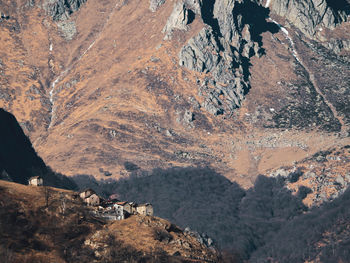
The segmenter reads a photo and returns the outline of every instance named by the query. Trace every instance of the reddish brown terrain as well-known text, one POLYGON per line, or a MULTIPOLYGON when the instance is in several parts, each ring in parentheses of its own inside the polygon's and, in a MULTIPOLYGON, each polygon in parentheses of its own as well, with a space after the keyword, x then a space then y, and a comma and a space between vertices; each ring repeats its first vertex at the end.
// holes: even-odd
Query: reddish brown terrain
MULTIPOLYGON (((199 32, 204 24, 200 16, 196 16, 186 32, 175 30, 171 40, 164 40, 163 28, 173 9, 175 1, 168 0, 154 12, 149 11, 149 1, 89 0, 64 21, 55 21, 45 10, 46 1, 18 1, 1 1, 0 10, 7 18, 1 20, 0 49, 1 66, 0 91, 0 106, 16 116, 39 154, 54 170, 68 175, 89 174, 102 179, 106 171, 112 174, 112 178, 120 178, 129 175, 123 164, 129 161, 146 170, 158 167, 210 165, 231 180, 236 181, 244 187, 250 187, 258 174, 265 174, 280 167, 292 167, 320 151, 325 151, 350 144, 348 135, 349 119, 347 81, 350 71, 346 48, 336 55, 324 47, 330 40, 343 38, 350 29, 350 22, 344 22, 334 30, 326 29, 318 32, 318 41, 311 40, 283 18, 271 12, 271 16, 288 29, 293 45, 283 31, 261 33, 264 55, 251 58, 249 70, 251 86, 240 108, 216 117, 200 106, 205 98, 198 93, 197 80, 201 81, 210 74, 192 71, 178 65, 178 53, 188 40, 199 32)), ((344 158, 348 158, 348 151, 343 151, 344 158)))

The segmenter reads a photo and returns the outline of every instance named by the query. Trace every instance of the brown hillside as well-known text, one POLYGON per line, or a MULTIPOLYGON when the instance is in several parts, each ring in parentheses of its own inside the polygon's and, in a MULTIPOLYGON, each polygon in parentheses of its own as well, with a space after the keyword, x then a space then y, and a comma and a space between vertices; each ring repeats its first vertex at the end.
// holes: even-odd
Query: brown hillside
MULTIPOLYGON (((281 166, 288 166, 335 144, 344 145, 350 143, 346 135, 348 122, 339 99, 343 95, 330 93, 328 87, 337 85, 341 76, 335 74, 341 67, 343 76, 350 72, 344 64, 327 66, 328 77, 316 82, 322 76, 317 75, 327 62, 319 51, 314 49, 299 35, 291 33, 296 49, 301 55, 303 62, 296 61, 287 38, 281 31, 275 34, 268 32, 262 34, 263 47, 266 54, 252 59, 250 70, 251 76, 251 88, 241 108, 230 114, 215 117, 197 105, 204 101, 198 93, 196 79, 202 80, 206 75, 186 70, 178 65, 178 54, 181 47, 203 27, 203 21, 197 16, 187 32, 175 32, 172 41, 163 41, 164 36, 161 32, 171 12, 175 1, 168 1, 154 13, 149 11, 149 1, 89 0, 67 20, 63 32, 61 22, 54 22, 40 6, 45 0, 34 6, 26 5, 27 1, 2 1, 1 8, 11 18, 1 21, 0 47, 1 69, 1 96, 0 105, 17 117, 45 162, 55 170, 68 175, 81 174, 92 174, 97 177, 104 177, 100 170, 111 172, 114 179, 129 175, 123 166, 126 161, 134 163, 143 169, 158 167, 199 165, 209 164, 229 178, 247 186, 251 185, 256 175, 281 166), (69 30, 69 23, 76 23, 76 32, 74 36, 69 35, 73 29, 69 30), (194 114, 191 120, 186 119, 186 111, 194 114), (315 58, 322 62, 314 63, 315 58)), ((341 27, 348 28, 350 24, 344 23, 341 27)))
POLYGON ((88 262, 157 262, 161 261, 172 262, 218 262, 216 251, 208 249, 192 236, 186 234, 176 226, 165 220, 155 217, 134 215, 124 221, 106 222, 92 216, 89 210, 73 192, 54 188, 27 186, 7 182, 0 180, 0 262, 7 262, 88 262))

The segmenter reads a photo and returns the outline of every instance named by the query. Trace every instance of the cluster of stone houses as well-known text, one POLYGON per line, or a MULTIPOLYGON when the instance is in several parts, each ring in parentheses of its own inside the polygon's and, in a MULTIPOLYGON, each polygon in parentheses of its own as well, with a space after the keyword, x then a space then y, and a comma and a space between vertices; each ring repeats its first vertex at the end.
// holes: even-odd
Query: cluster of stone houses
POLYGON ((94 215, 108 220, 122 220, 126 218, 131 215, 136 214, 153 216, 153 207, 150 203, 142 204, 138 204, 131 202, 123 201, 123 202, 112 196, 107 200, 105 200, 98 196, 94 190, 90 189, 86 189, 79 194, 82 199, 86 205, 96 208, 93 211, 94 215))
MULTIPOLYGON (((122 220, 126 218, 131 215, 136 214, 144 215, 153 216, 153 207, 150 203, 141 204, 137 204, 133 202, 121 201, 117 199, 116 195, 110 196, 107 201, 97 195, 95 191, 91 189, 87 189, 80 192, 79 195, 86 205, 95 208, 92 212, 96 216, 109 220, 122 220)), ((32 186, 43 186, 43 179, 39 176, 35 176, 28 179, 28 184, 32 186)))

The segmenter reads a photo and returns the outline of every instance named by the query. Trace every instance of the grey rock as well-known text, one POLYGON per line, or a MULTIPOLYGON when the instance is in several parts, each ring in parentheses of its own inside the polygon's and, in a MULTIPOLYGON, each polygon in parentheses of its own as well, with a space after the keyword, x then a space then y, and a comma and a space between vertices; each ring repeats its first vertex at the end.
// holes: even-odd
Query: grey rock
POLYGON ((150 5, 149 9, 153 12, 156 12, 159 7, 165 3, 165 0, 150 0, 150 5))
POLYGON ((345 180, 344 179, 341 175, 338 175, 336 179, 336 182, 340 184, 341 186, 345 186, 346 184, 345 180))
POLYGON ((88 0, 47 0, 43 2, 43 7, 52 18, 56 21, 64 20, 68 19, 70 15, 80 9, 80 7, 88 0))
POLYGON ((270 9, 275 13, 279 15, 284 17, 301 31, 309 37, 313 37, 315 34, 318 26, 323 26, 327 28, 332 29, 337 25, 348 20, 349 10, 345 10, 345 5, 343 10, 334 8, 328 4, 326 0, 311 0, 307 1, 295 0, 275 0, 271 2, 270 9))
POLYGON ((348 39, 335 39, 333 38, 329 40, 326 45, 327 48, 333 51, 337 54, 339 54, 342 50, 349 51, 350 51, 350 40, 348 39))
POLYGON ((174 6, 173 10, 170 16, 167 21, 167 22, 162 31, 165 35, 164 39, 169 41, 172 37, 172 35, 174 30, 182 30, 186 31, 187 30, 187 26, 189 19, 189 11, 186 7, 185 3, 181 2, 176 2, 174 6))
POLYGON ((75 22, 73 21, 61 21, 57 23, 58 28, 62 36, 63 37, 68 41, 72 40, 77 32, 75 22))
POLYGON ((209 27, 205 27, 200 31, 198 35, 190 39, 187 45, 182 48, 179 54, 179 64, 191 70, 202 72, 208 72, 213 70, 217 65, 219 61, 219 48, 216 42, 211 28, 209 27))
MULTIPOLYGON (((256 8, 260 7, 253 1, 232 0, 224 1, 213 1, 211 5, 209 2, 190 0, 182 2, 184 7, 189 9, 201 16, 203 21, 206 25, 197 35, 191 38, 183 48, 179 51, 179 65, 188 69, 205 73, 210 73, 211 79, 204 84, 200 86, 199 94, 204 97, 204 101, 202 105, 207 111, 214 115, 219 115, 225 112, 230 112, 240 107, 246 93, 250 87, 247 63, 252 56, 256 55, 260 56, 261 43, 254 42, 252 39, 253 26, 245 16, 253 16, 247 11, 252 4, 256 8)), ((260 18, 265 24, 265 17, 259 17, 258 22, 260 18)))
POLYGON ((194 120, 194 113, 188 110, 186 110, 184 114, 184 115, 183 119, 185 123, 189 124, 193 122, 194 120))

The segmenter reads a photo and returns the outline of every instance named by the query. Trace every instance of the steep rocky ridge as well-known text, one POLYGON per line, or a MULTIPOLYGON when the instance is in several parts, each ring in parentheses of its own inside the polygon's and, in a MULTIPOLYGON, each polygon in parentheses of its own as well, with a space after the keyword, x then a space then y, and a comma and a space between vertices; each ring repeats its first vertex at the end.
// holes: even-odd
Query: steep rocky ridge
POLYGON ((350 13, 350 3, 346 0, 338 0, 334 1, 320 0, 307 1, 291 0, 273 0, 269 2, 269 7, 272 11, 280 16, 284 17, 305 34, 309 37, 313 37, 318 29, 322 27, 333 29, 338 25, 348 20, 348 17, 350 13))
POLYGON ((43 7, 47 12, 55 21, 68 19, 70 15, 78 10, 87 0, 67 0, 69 1, 63 0, 44 0, 42 4, 43 7))

